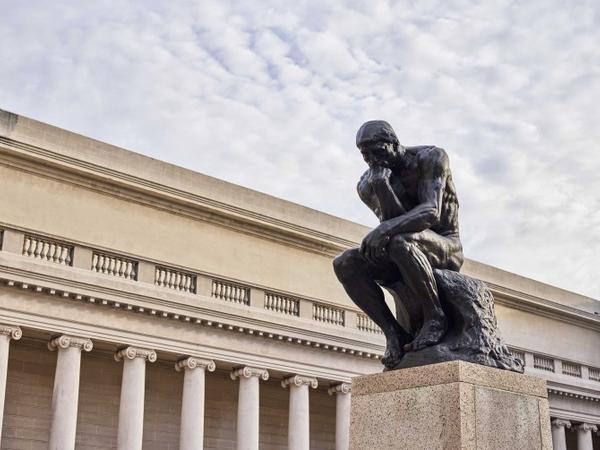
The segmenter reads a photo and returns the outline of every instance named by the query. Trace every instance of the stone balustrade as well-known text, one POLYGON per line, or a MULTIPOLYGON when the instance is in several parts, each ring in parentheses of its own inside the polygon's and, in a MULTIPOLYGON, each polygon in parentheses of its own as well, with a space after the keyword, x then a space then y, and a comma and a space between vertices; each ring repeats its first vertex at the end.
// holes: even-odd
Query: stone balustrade
POLYGON ((196 286, 197 276, 194 274, 158 266, 155 266, 155 285, 188 293, 196 293, 196 286))
POLYGON ((95 272, 131 280, 137 280, 137 272, 138 262, 127 258, 115 255, 110 255, 98 252, 93 252, 91 266, 91 270, 95 272))
MULTIPOLYGON (((70 267, 77 258, 86 260, 78 265, 82 268, 88 268, 94 272, 143 283, 149 283, 158 287, 172 289, 179 292, 207 297, 252 307, 254 306, 286 316, 298 317, 329 325, 351 328, 364 333, 382 334, 378 326, 364 314, 355 310, 332 305, 323 302, 270 291, 263 291, 261 287, 238 283, 236 280, 217 279, 205 274, 171 268, 139 258, 93 249, 74 243, 10 229, 11 240, 21 240, 17 245, 13 242, 8 251, 18 251, 24 256, 70 267), (140 264, 144 264, 152 268, 145 277, 141 277, 140 264), (257 293, 264 295, 264 300, 255 302, 252 298, 257 293), (352 314, 357 320, 347 319, 352 314), (306 315, 300 311, 307 311, 306 315)), ((550 356, 536 354, 516 349, 511 349, 514 355, 525 361, 526 367, 600 383, 600 368, 583 366, 574 362, 558 360, 550 356)), ((145 312, 145 308, 121 305, 113 302, 112 307, 145 312)), ((89 302, 107 304, 105 300, 94 299, 90 297, 89 302)), ((5 230, 0 230, 4 250, 5 230)), ((148 313, 158 315, 156 311, 149 309, 148 313)), ((190 322, 198 323, 198 320, 189 318, 190 322)), ((57 294, 51 288, 49 294, 57 294)), ((173 315, 173 319, 179 319, 178 315, 173 315)))
POLYGON ((24 240, 22 255, 68 266, 72 266, 73 256, 73 252, 74 246, 66 244, 49 239, 30 235, 25 235, 24 240))

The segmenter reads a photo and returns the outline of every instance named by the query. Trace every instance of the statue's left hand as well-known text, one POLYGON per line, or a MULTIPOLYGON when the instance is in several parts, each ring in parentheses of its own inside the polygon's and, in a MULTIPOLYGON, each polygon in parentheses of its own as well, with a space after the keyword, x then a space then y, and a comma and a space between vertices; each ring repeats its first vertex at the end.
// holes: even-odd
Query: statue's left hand
POLYGON ((386 252, 386 248, 390 238, 389 234, 385 231, 381 225, 374 229, 366 235, 361 244, 360 250, 363 256, 368 260, 372 262, 375 262, 385 256, 386 252))

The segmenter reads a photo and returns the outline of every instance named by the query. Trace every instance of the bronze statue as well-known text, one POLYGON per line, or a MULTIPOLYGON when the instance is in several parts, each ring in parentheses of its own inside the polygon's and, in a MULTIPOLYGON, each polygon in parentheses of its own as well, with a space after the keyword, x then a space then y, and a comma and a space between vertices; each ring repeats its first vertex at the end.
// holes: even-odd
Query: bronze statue
POLYGON ((391 369, 454 359, 461 359, 519 371, 523 369, 509 353, 497 334, 492 295, 480 282, 458 274, 464 260, 458 226, 458 202, 446 152, 435 146, 403 147, 389 123, 378 120, 366 122, 358 130, 356 144, 369 167, 360 180, 357 187, 360 198, 378 217, 380 224, 364 238, 360 247, 347 250, 334 260, 335 273, 350 297, 384 332, 388 344, 382 361, 386 369, 391 369), (396 318, 385 302, 382 287, 390 291, 396 302, 396 318), (473 296, 484 298, 488 303, 480 310, 465 302, 473 302, 473 296), (493 320, 493 330, 489 330, 489 320, 493 320), (411 353, 413 358, 404 358, 411 353))

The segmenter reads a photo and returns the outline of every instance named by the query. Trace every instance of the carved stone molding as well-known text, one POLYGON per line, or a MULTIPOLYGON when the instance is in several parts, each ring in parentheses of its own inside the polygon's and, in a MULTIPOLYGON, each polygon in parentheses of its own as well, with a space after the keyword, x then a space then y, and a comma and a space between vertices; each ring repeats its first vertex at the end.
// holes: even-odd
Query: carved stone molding
POLYGON ((588 431, 594 432, 598 431, 598 426, 594 424, 584 423, 581 424, 577 425, 574 428, 575 431, 589 432, 588 431))
POLYGON ((22 337, 22 332, 21 328, 17 326, 9 325, 2 324, 1 326, 0 324, 0 335, 3 336, 7 336, 11 339, 18 340, 22 337))
POLYGON ((179 372, 183 370, 192 370, 198 368, 206 370, 210 372, 214 372, 216 368, 216 363, 212 360, 204 359, 192 357, 187 357, 177 361, 175 365, 175 370, 179 372))
POLYGON ((318 382, 316 378, 312 377, 305 376, 299 375, 295 375, 290 377, 283 379, 281 383, 282 387, 286 388, 286 387, 291 385, 299 387, 303 385, 308 385, 314 389, 318 388, 318 382))
POLYGON ((329 395, 340 394, 347 394, 351 393, 351 384, 349 383, 341 383, 330 387, 328 390, 329 395))
POLYGON ((553 428, 571 428, 571 422, 567 420, 563 419, 553 419, 551 423, 553 428))
POLYGON ((146 349, 129 346, 121 349, 116 352, 114 356, 116 361, 120 361, 126 359, 132 360, 136 358, 142 358, 150 362, 155 362, 157 358, 157 355, 155 351, 150 349, 146 349))
POLYGON ((93 349, 93 345, 92 341, 88 338, 86 338, 68 335, 62 335, 51 339, 48 343, 48 349, 52 351, 59 349, 66 349, 70 347, 78 348, 83 351, 89 352, 93 349))
POLYGON ((244 367, 237 368, 232 371, 230 375, 233 380, 243 377, 244 378, 259 377, 265 381, 269 379, 269 374, 268 370, 260 368, 246 366, 244 367))

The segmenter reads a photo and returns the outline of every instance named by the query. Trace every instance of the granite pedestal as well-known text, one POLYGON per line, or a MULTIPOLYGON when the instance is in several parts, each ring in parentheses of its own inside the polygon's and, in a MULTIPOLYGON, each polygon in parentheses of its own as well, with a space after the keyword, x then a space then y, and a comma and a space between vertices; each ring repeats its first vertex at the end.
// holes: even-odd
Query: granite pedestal
POLYGON ((545 381, 531 376, 460 361, 448 362, 358 377, 353 380, 351 414, 350 450, 437 450, 552 450, 549 409, 545 381))

